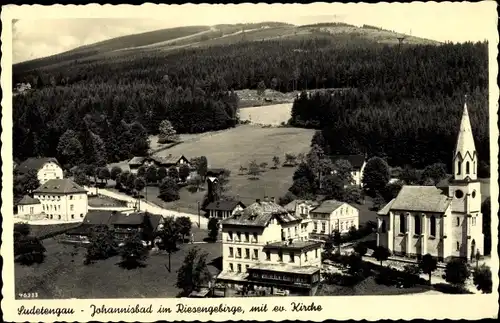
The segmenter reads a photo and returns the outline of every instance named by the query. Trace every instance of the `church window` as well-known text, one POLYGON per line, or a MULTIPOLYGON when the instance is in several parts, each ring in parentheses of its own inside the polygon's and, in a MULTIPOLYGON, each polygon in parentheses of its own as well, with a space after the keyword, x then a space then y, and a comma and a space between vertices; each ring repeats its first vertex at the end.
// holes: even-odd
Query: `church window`
POLYGON ((400 214, 399 216, 400 224, 399 222, 400 226, 400 233, 405 233, 406 231, 405 220, 405 216, 404 214, 400 214))
POLYGON ((460 243, 458 242, 456 242, 456 251, 460 251, 460 243))
POLYGON ((466 165, 466 174, 470 174, 470 164, 467 160, 466 165))
POLYGON ((458 216, 456 219, 457 226, 460 226, 460 219, 458 216))
POLYGON ((414 217, 415 223, 414 233, 418 235, 421 234, 421 222, 420 215, 417 215, 414 217))
POLYGON ((457 163, 457 175, 460 175, 461 173, 461 163, 459 160, 457 163))
POLYGON ((386 221, 384 220, 382 220, 381 227, 381 232, 384 233, 386 232, 386 221))
POLYGON ((464 193, 460 190, 456 190, 455 193, 455 197, 459 199, 463 197, 464 193))
POLYGON ((436 236, 436 220, 435 216, 431 216, 430 219, 430 235, 432 236, 436 236))
POLYGON ((474 190, 471 195, 472 195, 472 198, 475 198, 476 195, 476 191, 474 190))

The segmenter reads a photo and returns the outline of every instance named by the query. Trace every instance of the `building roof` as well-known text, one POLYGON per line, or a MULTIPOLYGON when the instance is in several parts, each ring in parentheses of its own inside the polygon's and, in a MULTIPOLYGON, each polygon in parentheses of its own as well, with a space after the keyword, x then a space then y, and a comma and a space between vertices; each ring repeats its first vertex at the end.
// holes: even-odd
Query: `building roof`
POLYGON ((68 179, 50 179, 35 190, 34 193, 41 193, 62 194, 87 193, 87 191, 79 185, 68 179))
POLYGON ((37 199, 31 197, 27 195, 26 195, 19 201, 18 205, 28 205, 41 204, 41 202, 37 199))
POLYGON ((243 208, 245 208, 245 205, 239 201, 226 201, 222 200, 220 201, 215 201, 209 204, 205 207, 206 210, 227 211, 233 211, 239 204, 243 208))
POLYGON ((301 221, 301 218, 294 215, 281 206, 271 201, 258 201, 238 212, 233 216, 222 221, 222 225, 234 225, 262 227, 267 226, 270 220, 274 217, 276 217, 280 223, 289 223, 297 221, 301 221))
POLYGON ((286 241, 277 241, 279 242, 274 242, 266 244, 263 249, 280 249, 295 250, 299 251, 316 249, 317 248, 321 247, 322 243, 323 242, 315 241, 292 241, 292 243, 290 243, 286 241))
POLYGON ((330 213, 334 211, 344 204, 348 204, 348 203, 335 200, 325 200, 317 207, 311 210, 312 213, 330 213))
POLYGON ((395 198, 393 199, 377 212, 378 215, 387 215, 389 212, 393 204, 396 199, 395 198))
MULTIPOLYGON (((135 226, 143 224, 145 221, 146 212, 135 212, 126 214, 117 212, 112 215, 109 223, 113 225, 128 225, 135 226)), ((156 229, 161 222, 162 216, 157 214, 147 213, 149 217, 152 227, 156 229)))
POLYGON ((248 269, 259 270, 264 270, 269 271, 289 273, 306 274, 313 274, 321 270, 320 268, 312 266, 296 266, 283 263, 276 264, 272 263, 266 264, 268 263, 258 263, 260 264, 251 265, 248 269))
POLYGON ((458 137, 455 149, 455 154, 460 154, 463 158, 468 152, 471 156, 474 160, 476 151, 475 147, 473 135, 466 102, 464 105, 462 117, 459 130, 458 137))
POLYGON ((162 166, 169 166, 174 165, 178 163, 180 159, 184 159, 189 162, 185 156, 183 155, 177 155, 175 156, 169 155, 165 157, 161 156, 140 157, 140 156, 133 157, 128 163, 129 165, 136 166, 141 166, 146 160, 150 160, 162 166))
POLYGON ((84 219, 82 222, 83 224, 96 225, 106 225, 110 223, 110 220, 114 212, 113 211, 101 210, 89 210, 84 219))
POLYGON ((353 169, 357 170, 361 169, 366 160, 365 155, 359 154, 355 154, 357 155, 335 155, 329 156, 333 163, 334 162, 338 160, 345 160, 349 161, 349 162, 353 168, 353 169))
POLYGON ((319 205, 320 204, 318 201, 304 200, 297 199, 285 205, 284 208, 290 212, 295 212, 296 208, 297 205, 300 204, 304 203, 310 206, 315 207, 319 205))
POLYGON ((47 163, 53 162, 60 166, 56 158, 48 157, 37 158, 33 157, 34 158, 29 158, 24 161, 17 166, 16 169, 19 173, 26 173, 30 170, 38 170, 44 166, 47 163))
POLYGON ((390 207, 391 210, 417 211, 428 212, 433 212, 444 213, 450 204, 452 199, 447 196, 442 190, 434 186, 412 186, 404 185, 390 207))

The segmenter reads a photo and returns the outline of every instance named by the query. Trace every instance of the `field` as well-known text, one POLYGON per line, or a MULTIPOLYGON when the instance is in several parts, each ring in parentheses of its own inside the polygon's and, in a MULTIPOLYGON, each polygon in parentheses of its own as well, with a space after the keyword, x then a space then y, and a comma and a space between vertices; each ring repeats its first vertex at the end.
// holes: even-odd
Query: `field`
POLYGON ((178 251, 171 256, 171 272, 167 271, 168 261, 168 254, 161 252, 152 252, 145 262, 145 267, 129 270, 119 267, 120 257, 114 257, 88 265, 83 265, 85 248, 76 248, 72 245, 62 244, 53 239, 47 239, 42 242, 47 250, 47 256, 43 264, 28 267, 15 264, 15 293, 37 292, 40 299, 85 298, 137 298, 176 297, 180 290, 175 287, 177 273, 188 250, 194 246, 209 254, 207 258, 211 274, 218 274, 220 266, 217 260, 211 266, 210 263, 221 256, 221 243, 187 244, 181 244, 178 251))
POLYGON ((293 103, 281 103, 283 104, 267 105, 268 106, 251 107, 240 109, 240 120, 245 121, 249 121, 254 124, 271 125, 279 125, 286 122, 290 119, 291 111, 293 103))
POLYGON ((126 206, 126 203, 106 196, 101 195, 99 196, 92 196, 88 197, 88 202, 89 206, 94 207, 119 207, 126 206))

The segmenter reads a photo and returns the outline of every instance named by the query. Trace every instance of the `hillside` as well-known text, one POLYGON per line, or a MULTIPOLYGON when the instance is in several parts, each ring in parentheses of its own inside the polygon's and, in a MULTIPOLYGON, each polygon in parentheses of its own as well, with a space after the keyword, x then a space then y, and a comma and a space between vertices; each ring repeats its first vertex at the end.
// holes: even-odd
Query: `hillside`
POLYGON ((71 64, 81 60, 94 61, 100 59, 121 56, 136 55, 143 52, 167 52, 184 49, 233 44, 237 42, 249 42, 282 39, 308 39, 318 37, 324 37, 334 40, 347 38, 351 41, 371 42, 387 44, 398 44, 397 38, 405 36, 405 44, 439 44, 439 42, 410 36, 366 25, 361 27, 338 23, 298 26, 276 22, 266 22, 262 23, 206 26, 195 26, 171 28, 119 37, 84 46, 79 47, 69 51, 43 58, 37 59, 15 64, 14 68, 17 73, 55 65, 71 64))

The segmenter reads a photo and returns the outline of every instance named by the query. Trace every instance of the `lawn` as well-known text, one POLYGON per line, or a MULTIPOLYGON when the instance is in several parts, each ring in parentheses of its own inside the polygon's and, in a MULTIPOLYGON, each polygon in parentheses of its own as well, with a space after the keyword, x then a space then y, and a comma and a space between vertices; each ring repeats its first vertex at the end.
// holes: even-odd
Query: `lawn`
POLYGON ((168 261, 168 254, 161 252, 157 253, 152 252, 146 261, 144 267, 130 270, 121 268, 118 264, 121 259, 117 256, 88 265, 83 265, 85 252, 84 248, 66 244, 62 244, 51 238, 43 241, 47 251, 47 256, 44 263, 28 267, 15 264, 15 293, 37 292, 40 299, 87 298, 147 298, 176 297, 180 290, 175 287, 177 273, 187 252, 190 248, 197 247, 203 252, 208 252, 207 262, 209 263, 215 260, 215 265, 209 265, 209 269, 212 274, 218 273, 220 267, 221 243, 189 244, 181 244, 179 250, 171 256, 171 272, 167 271, 168 261))
POLYGON ((98 196, 89 196, 88 198, 88 202, 89 206, 94 207, 119 207, 126 206, 126 202, 114 199, 110 197, 100 195, 98 196))
POLYGON ((31 231, 30 235, 37 237, 42 238, 45 236, 57 233, 58 232, 63 232, 76 227, 80 225, 80 223, 64 223, 60 224, 40 225, 34 225, 30 224, 29 226, 31 231))
POLYGON ((358 296, 362 295, 366 296, 385 295, 397 295, 414 294, 427 292, 430 290, 429 286, 419 285, 408 288, 399 288, 395 286, 388 286, 381 284, 377 284, 374 276, 365 279, 359 283, 352 287, 327 284, 321 284, 315 296, 358 296))
POLYGON ((291 115, 291 111, 293 103, 283 103, 279 104, 270 105, 262 106, 250 107, 244 108, 239 110, 240 120, 245 121, 249 121, 254 124, 271 125, 280 125, 281 123, 285 123, 289 120, 291 115))
MULTIPOLYGON (((231 171, 229 182, 229 193, 239 199, 245 204, 249 204, 257 199, 266 196, 277 198, 284 195, 292 183, 292 178, 295 168, 281 167, 277 169, 271 169, 273 156, 279 156, 282 162, 286 153, 307 153, 310 148, 310 143, 315 130, 294 128, 264 128, 253 125, 242 125, 228 130, 209 134, 191 135, 189 139, 181 144, 159 153, 158 155, 184 155, 189 159, 200 156, 207 156, 209 167, 216 168, 225 168, 231 171), (240 166, 248 167, 248 163, 254 159, 258 163, 267 162, 269 166, 256 180, 250 180, 248 175, 239 174, 240 166)), ((162 205, 167 208, 197 214, 197 201, 201 202, 205 192, 189 193, 185 187, 180 192, 181 197, 179 201, 164 203, 157 199, 158 188, 150 187, 148 191, 148 200, 162 205)))

